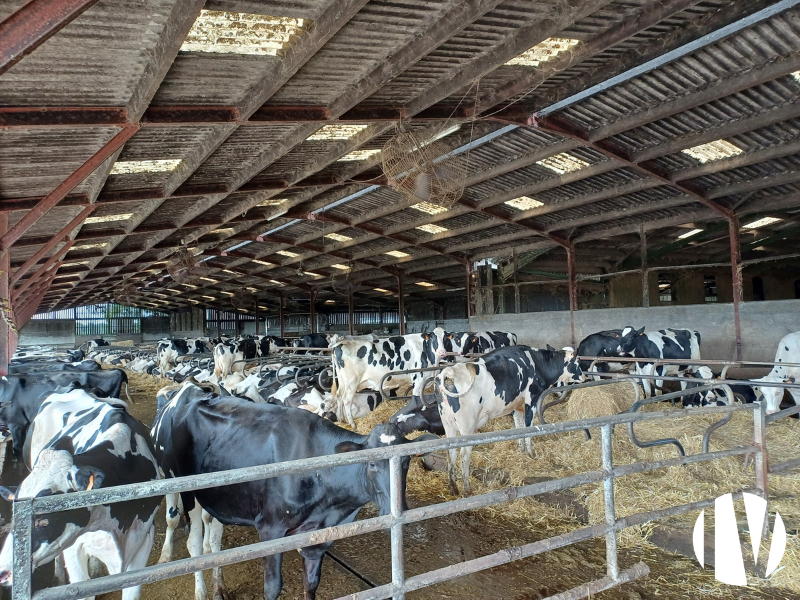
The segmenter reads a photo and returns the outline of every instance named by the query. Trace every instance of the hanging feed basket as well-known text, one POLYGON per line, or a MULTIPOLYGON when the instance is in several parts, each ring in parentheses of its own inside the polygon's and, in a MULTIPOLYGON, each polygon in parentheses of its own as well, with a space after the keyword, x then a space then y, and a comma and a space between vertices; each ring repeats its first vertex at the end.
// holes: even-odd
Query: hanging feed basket
POLYGON ((207 274, 207 269, 201 265, 195 256, 186 247, 181 247, 171 256, 167 262, 167 270, 174 281, 181 284, 196 284, 199 278, 207 274))
POLYGON ((114 299, 115 303, 125 306, 133 306, 135 303, 142 295, 134 283, 130 282, 126 282, 118 286, 114 291, 114 299))
POLYGON ((401 127, 397 134, 387 141, 382 151, 383 170, 391 186, 409 199, 428 202, 450 208, 463 194, 466 175, 468 158, 466 153, 452 154, 448 151, 447 146, 436 140, 426 139, 418 133, 409 130, 405 130, 401 127))

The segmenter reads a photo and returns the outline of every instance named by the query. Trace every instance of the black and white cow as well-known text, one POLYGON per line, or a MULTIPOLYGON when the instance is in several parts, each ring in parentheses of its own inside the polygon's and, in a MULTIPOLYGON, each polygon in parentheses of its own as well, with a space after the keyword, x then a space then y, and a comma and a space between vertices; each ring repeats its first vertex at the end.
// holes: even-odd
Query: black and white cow
MULTIPOLYGON (((353 427, 352 405, 356 392, 367 390, 378 390, 382 377, 393 371, 425 368, 437 365, 445 351, 442 336, 435 332, 383 338, 375 341, 348 340, 336 343, 333 347, 332 358, 334 381, 331 392, 338 419, 344 418, 353 427)), ((425 377, 426 373, 410 373, 391 375, 384 384, 386 391, 407 386, 413 386, 413 395, 419 395, 419 389, 425 377)))
POLYGON ((294 351, 298 354, 304 354, 308 353, 313 354, 318 354, 314 351, 302 350, 305 348, 329 348, 329 337, 328 335, 317 333, 305 335, 293 341, 292 346, 298 350, 294 351))
POLYGON ((517 344, 517 338, 516 334, 504 332, 489 331, 479 332, 470 335, 463 344, 461 353, 465 355, 471 354, 484 353, 500 348, 509 346, 513 346, 517 344))
MULTIPOLYGON (((306 411, 269 404, 254 403, 244 399, 202 395, 188 386, 185 391, 176 395, 157 415, 152 432, 163 472, 176 476, 192 475, 295 460, 400 444, 408 442, 392 424, 379 424, 367 435, 360 435, 339 427, 306 411)), ((223 524, 250 525, 256 527, 262 541, 277 539, 290 535, 354 521, 361 507, 371 501, 376 503, 382 516, 390 512, 389 463, 383 460, 316 471, 312 474, 292 475, 182 494, 183 505, 190 515, 189 552, 194 557, 202 552, 202 535, 196 532, 201 522, 200 507, 223 524)), ((300 552, 306 562, 303 575, 306 600, 314 600, 320 580, 322 558, 330 542, 304 548, 300 552)), ((275 600, 282 590, 281 555, 264 557, 265 600, 275 600)), ((404 458, 402 472, 403 505, 405 497, 405 478, 409 461, 404 458)), ((195 583, 203 586, 201 573, 195 583)))
MULTIPOLYGON (((582 372, 571 347, 560 351, 535 349, 522 345, 498 349, 477 360, 445 367, 436 377, 436 384, 442 396, 439 408, 446 436, 470 435, 485 425, 489 420, 513 413, 516 427, 529 427, 532 423, 535 405, 541 392, 552 386, 581 382, 582 372)), ((469 495, 471 491, 469 475, 470 471, 471 447, 463 447, 461 451, 461 464, 464 496, 469 495)), ((455 470, 457 450, 449 450, 448 473, 451 492, 457 494, 455 470)), ((532 457, 530 438, 524 441, 528 454, 532 457)), ((523 443, 520 439, 520 451, 523 443)))
POLYGON ((257 352, 258 356, 267 356, 279 352, 278 348, 282 348, 287 346, 287 341, 283 338, 271 335, 257 336, 257 352))
MULTIPOLYGON (((710 406, 726 404, 725 389, 717 388, 683 396, 682 400, 683 406, 710 406)), ((710 382, 719 378, 706 366, 700 366, 683 374, 688 377, 705 381, 687 382, 685 389, 690 389, 706 385, 706 381, 710 382)), ((745 404, 757 401, 757 395, 752 384, 748 384, 744 382, 740 384, 729 384, 734 400, 745 404)))
MULTIPOLYGON (((761 378, 753 380, 762 384, 756 388, 756 393, 764 398, 767 403, 767 414, 777 412, 786 389, 762 385, 771 382, 795 383, 800 381, 800 367, 777 365, 772 368, 769 374, 761 378)), ((796 364, 800 363, 800 331, 786 335, 780 340, 774 362, 796 364)), ((788 389, 796 405, 800 403, 800 389, 788 389)))
MULTIPOLYGON (((624 327, 616 352, 620 356, 629 356, 640 358, 677 360, 684 359, 695 361, 701 359, 700 352, 701 337, 699 332, 682 329, 668 329, 644 333, 644 327, 637 330, 631 327, 624 327)), ((636 374, 671 376, 678 375, 691 369, 691 365, 672 364, 655 367, 653 362, 637 361, 634 364, 636 374)), ((642 379, 642 384, 646 398, 651 396, 651 379, 642 379)), ((656 387, 660 388, 663 384, 663 380, 655 380, 656 387)), ((681 382, 681 387, 685 390, 685 382, 681 382)), ((655 393, 660 394, 660 390, 655 393)))
POLYGON ((436 401, 430 398, 430 394, 423 396, 413 396, 407 404, 392 415, 389 422, 397 425, 400 431, 405 435, 415 431, 426 431, 438 435, 445 435, 445 431, 436 401))
POLYGON ((122 383, 126 383, 127 394, 127 376, 122 369, 111 369, 98 372, 67 372, 18 374, 0 378, 0 419, 8 428, 12 438, 12 446, 15 454, 20 455, 25 442, 27 430, 40 408, 46 397, 60 387, 68 387, 75 383, 82 387, 102 391, 107 397, 118 398, 122 383))
POLYGON ((87 344, 88 348, 92 350, 98 348, 98 347, 109 346, 110 344, 108 341, 101 338, 96 339, 88 340, 87 344))
MULTIPOLYGON (((100 400, 79 389, 63 394, 54 394, 45 400, 32 424, 26 448, 26 460, 31 472, 16 490, 0 488, 4 499, 28 498, 151 481, 159 478, 158 466, 147 429, 127 413, 124 403, 114 399, 100 400)), ((53 560, 85 534, 101 531, 110 534, 115 544, 107 549, 112 555, 107 557, 110 569, 118 562, 122 572, 146 567, 155 534, 153 522, 160 500, 156 497, 41 515, 35 522, 31 541, 32 565, 34 569, 53 560)), ((0 553, 0 584, 12 585, 12 557, 13 535, 8 535, 0 553)), ((123 590, 123 600, 134 600, 140 597, 141 587, 123 590)))
POLYGON ((200 338, 192 338, 182 339, 178 338, 169 340, 160 340, 157 346, 157 350, 159 367, 162 373, 166 373, 169 369, 170 365, 174 365, 178 357, 194 354, 200 354, 210 352, 204 339, 200 338))
MULTIPOLYGON (((213 353, 214 357, 214 373, 219 380, 232 373, 234 362, 247 359, 248 360, 258 357, 258 346, 257 341, 251 338, 242 339, 218 344, 214 347, 213 353)), ((236 368, 237 371, 243 372, 245 367, 245 363, 240 363, 236 368)))
MULTIPOLYGON (((618 349, 622 333, 621 329, 603 331, 591 334, 582 340, 579 345, 577 351, 577 356, 612 357, 618 356, 618 349)), ((627 365, 623 363, 598 362, 595 366, 593 370, 603 373, 622 371, 627 365)), ((582 371, 588 372, 592 361, 584 360, 579 361, 582 371)))

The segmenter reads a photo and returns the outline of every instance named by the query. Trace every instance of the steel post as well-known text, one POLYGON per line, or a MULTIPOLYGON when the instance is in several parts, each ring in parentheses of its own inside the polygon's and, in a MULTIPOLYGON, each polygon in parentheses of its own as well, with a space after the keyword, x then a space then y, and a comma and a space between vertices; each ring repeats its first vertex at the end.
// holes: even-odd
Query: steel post
POLYGON ((734 216, 729 219, 732 278, 735 337, 735 354, 736 360, 742 360, 742 343, 740 313, 740 303, 742 300, 742 274, 741 255, 739 231, 739 222, 738 217, 734 216))
POLYGON ((398 287, 398 308, 399 330, 400 335, 405 335, 406 333, 405 315, 404 304, 404 286, 405 274, 404 270, 398 269, 397 275, 398 287))
POLYGON ((352 290, 348 290, 348 319, 349 331, 350 335, 354 335, 354 326, 353 319, 354 321, 353 300, 353 294, 352 290))
POLYGON ((754 465, 757 489, 761 492, 763 498, 768 500, 768 480, 769 466, 767 453, 766 434, 767 421, 766 416, 766 401, 760 401, 758 407, 754 412, 754 423, 753 444, 757 448, 754 465))
POLYGON ((642 306, 645 308, 649 308, 650 304, 649 291, 649 279, 647 255, 647 239, 645 229, 643 225, 640 230, 640 243, 642 290, 642 306))
MULTIPOLYGON (((390 458, 390 492, 391 514, 394 521, 390 528, 391 544, 391 554, 392 584, 397 588, 402 588, 405 582, 404 569, 403 536, 403 525, 401 520, 403 513, 403 478, 401 458, 397 456, 390 458)), ((405 592, 399 591, 393 595, 393 600, 404 600, 405 592)))
POLYGON ((514 282, 513 280, 514 288, 514 293, 515 313, 519 315, 521 307, 520 296, 520 292, 518 282, 518 256, 515 249, 513 254, 514 282))
POLYGON ((577 288, 576 279, 575 248, 571 244, 567 249, 567 253, 569 288, 570 317, 571 329, 571 339, 572 347, 576 349, 575 318, 575 312, 577 309, 577 288))
POLYGON ((280 296, 279 310, 279 314, 280 338, 284 338, 285 334, 284 311, 284 297, 282 293, 280 296))
POLYGON ((221 317, 219 308, 215 308, 217 320, 217 336, 221 341, 221 317))
POLYGON ((31 575, 32 571, 31 554, 31 539, 33 527, 33 498, 15 500, 13 504, 13 543, 12 600, 31 600, 31 575))
POLYGON ((255 299, 255 335, 259 336, 259 300, 257 296, 255 299))
MULTIPOLYGON (((316 320, 316 312, 315 307, 317 292, 314 288, 309 291, 310 299, 310 331, 312 334, 317 333, 316 320)), ((352 326, 351 328, 351 335, 352 333, 352 326)))
POLYGON ((128 139, 134 135, 139 128, 138 124, 131 124, 126 126, 54 190, 42 200, 13 226, 0 237, 0 250, 7 250, 21 237, 42 217, 55 206, 73 189, 96 170, 101 164, 115 153, 128 139))
MULTIPOLYGON (((6 311, 6 317, 10 318, 12 309, 9 279, 10 263, 10 251, 4 251, 0 257, 0 304, 1 302, 0 311, 6 311)), ((0 314, 0 375, 4 376, 8 374, 8 367, 12 354, 9 348, 9 338, 11 329, 5 319, 0 314)), ((5 212, 0 215, 0 233, 6 232, 8 227, 8 213, 5 212)))
POLYGON ((607 575, 616 582, 619 578, 619 571, 617 550, 615 502, 614 497, 613 454, 612 446, 613 430, 613 425, 605 425, 601 428, 602 462, 604 474, 603 486, 604 493, 605 518, 608 529, 606 536, 607 570, 607 575))
POLYGON ((55 253, 29 278, 16 289, 11 292, 15 300, 27 289, 34 283, 38 281, 45 273, 69 251, 74 244, 74 240, 70 240, 65 244, 55 253))

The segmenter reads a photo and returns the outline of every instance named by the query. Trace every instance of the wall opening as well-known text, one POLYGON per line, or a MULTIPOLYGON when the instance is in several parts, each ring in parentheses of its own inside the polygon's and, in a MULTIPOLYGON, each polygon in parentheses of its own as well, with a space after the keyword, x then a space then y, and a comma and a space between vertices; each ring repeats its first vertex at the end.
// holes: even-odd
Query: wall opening
POLYGON ((675 293, 672 278, 669 274, 663 273, 658 273, 659 299, 661 303, 673 303, 675 300, 675 293))
POLYGON ((705 302, 717 302, 718 300, 716 283, 716 279, 714 275, 705 275, 704 278, 704 296, 705 302))
POLYGON ((764 286, 763 279, 758 276, 752 278, 753 298, 754 301, 761 301, 765 300, 764 286))

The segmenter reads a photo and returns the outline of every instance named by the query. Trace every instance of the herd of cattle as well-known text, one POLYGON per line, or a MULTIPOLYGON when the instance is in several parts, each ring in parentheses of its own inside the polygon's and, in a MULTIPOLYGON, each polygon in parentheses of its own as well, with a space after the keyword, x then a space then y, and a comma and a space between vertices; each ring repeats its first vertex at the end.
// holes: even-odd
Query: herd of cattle
MULTIPOLYGON (((531 426, 538 396, 548 389, 580 382, 598 372, 619 371, 629 367, 642 378, 645 395, 660 393, 660 378, 682 373, 699 379, 681 382, 681 387, 701 385, 715 376, 707 366, 699 365, 701 338, 696 331, 670 329, 653 332, 628 327, 589 335, 576 350, 518 346, 515 334, 501 332, 449 333, 438 327, 433 332, 390 337, 309 335, 292 343, 270 335, 221 340, 205 338, 162 340, 151 354, 121 352, 98 340, 89 343, 85 361, 81 351, 60 354, 36 349, 18 352, 0 383, 0 421, 29 472, 18 487, 0 487, 3 498, 42 496, 241 468, 407 443, 407 435, 416 431, 449 437, 472 434, 493 419, 512 414, 516 427, 531 426), (173 380, 157 392, 158 411, 150 431, 130 415, 119 394, 128 387, 125 369, 173 380), (335 424, 365 417, 381 403, 384 392, 391 397, 410 393, 410 401, 365 436, 335 424), (630 363, 612 361, 621 356, 643 359, 630 363), (586 356, 613 359, 593 364, 586 356)), ((382 515, 390 512, 388 460, 373 462, 167 496, 167 531, 160 561, 171 559, 173 533, 185 513, 190 527, 188 545, 191 556, 220 549, 223 524, 252 525, 264 541, 353 521, 363 505, 374 501, 382 515)), ((102 561, 111 574, 145 567, 151 550, 159 498, 143 498, 115 504, 50 514, 35 521, 31 547, 34 569, 57 559, 72 582, 88 579, 89 557, 102 561)), ((781 339, 773 370, 766 376, 743 384, 735 390, 743 402, 764 398, 771 413, 778 409, 784 389, 766 386, 771 382, 793 382, 800 370, 800 332, 781 339)), ((320 579, 322 558, 330 542, 302 549, 305 597, 314 599, 320 579)), ((281 554, 265 558, 265 598, 274 600, 282 591, 281 554)), ((8 535, 0 552, 0 584, 12 584, 12 535, 8 535)), ((471 448, 461 449, 462 494, 469 495, 471 448)), ((683 397, 686 404, 718 402, 714 389, 683 397)), ((450 488, 457 493, 455 449, 447 456, 450 488)), ((214 598, 224 597, 224 584, 218 568, 212 577, 214 598)), ((197 600, 207 598, 205 582, 200 572, 195 579, 197 600)), ((140 598, 140 587, 123 591, 123 600, 140 598)), ((519 443, 531 455, 530 439, 519 443)), ((403 461, 403 487, 409 462, 403 461)), ((791 389, 795 403, 800 403, 800 394, 791 389)))

